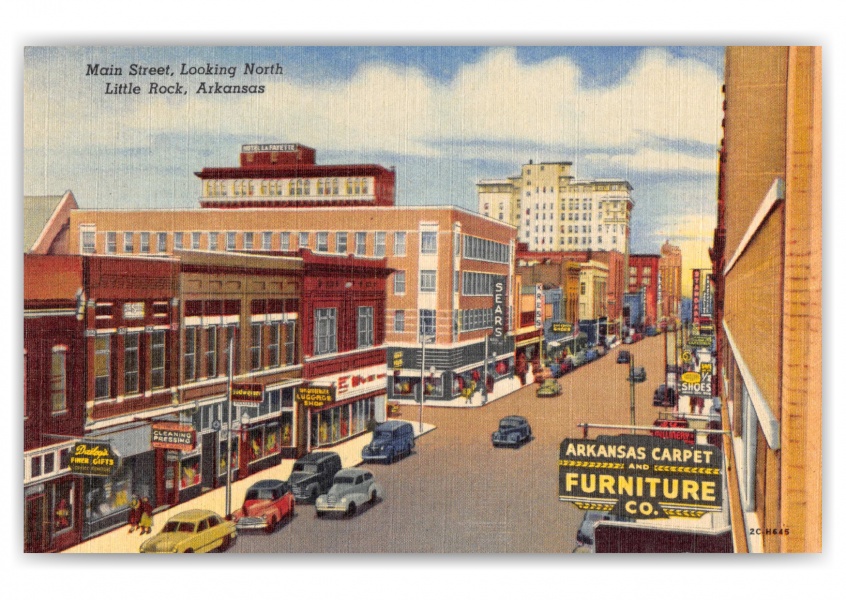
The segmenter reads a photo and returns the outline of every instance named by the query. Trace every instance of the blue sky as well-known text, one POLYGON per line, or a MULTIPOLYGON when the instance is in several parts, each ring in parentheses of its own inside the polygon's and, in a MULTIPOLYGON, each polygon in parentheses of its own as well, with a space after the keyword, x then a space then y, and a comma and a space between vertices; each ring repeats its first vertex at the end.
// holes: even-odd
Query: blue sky
POLYGON ((71 188, 82 207, 196 207, 200 187, 193 173, 204 167, 236 165, 241 143, 294 141, 316 148, 320 163, 368 162, 397 167, 399 205, 450 204, 476 210, 475 183, 480 179, 514 175, 527 160, 572 161, 578 177, 624 177, 634 186, 633 252, 656 253, 665 238, 683 245, 688 266, 702 266, 714 224, 723 55, 720 47, 340 47, 227 47, 39 48, 26 51, 24 78, 24 194, 57 194, 71 188), (168 65, 178 72, 181 64, 237 67, 237 76, 171 76, 164 83, 181 82, 189 93, 177 96, 121 96, 104 94, 105 83, 136 82, 145 93, 152 78, 126 76, 131 64, 168 65), (265 85, 264 94, 227 96, 195 94, 200 81, 265 85), (245 62, 283 65, 284 75, 245 76, 240 73, 245 62), (123 67, 123 77, 85 76, 87 64, 123 67))

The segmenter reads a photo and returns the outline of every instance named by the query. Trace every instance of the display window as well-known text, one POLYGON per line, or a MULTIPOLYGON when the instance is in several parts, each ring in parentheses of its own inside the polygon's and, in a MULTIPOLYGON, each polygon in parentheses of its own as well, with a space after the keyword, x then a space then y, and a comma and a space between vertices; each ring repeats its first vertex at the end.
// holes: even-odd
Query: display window
POLYGON ((86 478, 88 488, 85 494, 85 519, 89 522, 96 521, 128 508, 132 492, 131 490, 133 461, 121 461, 121 465, 110 478, 86 478))
POLYGON ((52 528, 54 537, 73 529, 74 525, 74 482, 70 481, 52 485, 52 528))
POLYGON ((254 462, 275 454, 280 453, 280 425, 278 421, 260 424, 251 428, 247 433, 247 450, 249 453, 249 462, 254 462))
POLYGON ((311 419, 311 444, 317 446, 334 444, 366 431, 368 422, 373 418, 375 402, 373 398, 367 398, 346 405, 329 408, 312 414, 311 419))
MULTIPOLYGON (((225 476, 227 471, 227 461, 226 461, 228 441, 224 440, 219 443, 219 451, 218 455, 220 458, 218 462, 219 466, 218 476, 225 476)), ((232 437, 231 452, 230 454, 233 473, 237 470, 239 463, 239 444, 237 438, 232 437)))
POLYGON ((183 459, 180 463, 180 489, 185 489, 200 484, 201 482, 200 455, 196 455, 183 459))

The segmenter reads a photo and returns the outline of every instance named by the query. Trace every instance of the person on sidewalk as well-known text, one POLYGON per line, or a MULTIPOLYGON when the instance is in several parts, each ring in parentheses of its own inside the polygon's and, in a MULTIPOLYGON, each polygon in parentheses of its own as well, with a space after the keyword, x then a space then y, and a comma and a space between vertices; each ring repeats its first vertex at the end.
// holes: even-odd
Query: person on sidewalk
POLYGON ((153 508, 147 497, 143 497, 140 506, 140 518, 139 522, 140 526, 140 535, 150 534, 153 522, 152 517, 153 508))
POLYGON ((133 495, 130 504, 128 520, 129 528, 128 533, 131 533, 140 527, 141 511, 141 504, 137 496, 133 495))

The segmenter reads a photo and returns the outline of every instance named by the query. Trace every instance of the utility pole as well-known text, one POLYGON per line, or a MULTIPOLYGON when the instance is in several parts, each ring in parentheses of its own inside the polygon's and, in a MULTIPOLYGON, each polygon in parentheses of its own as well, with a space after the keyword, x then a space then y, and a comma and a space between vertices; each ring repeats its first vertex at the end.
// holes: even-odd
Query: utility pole
POLYGON ((225 516, 231 515, 231 489, 232 467, 231 463, 232 455, 231 449, 232 441, 232 393, 233 359, 233 352, 234 334, 229 340, 228 372, 227 395, 227 454, 226 459, 227 471, 225 497, 225 516))
POLYGON ((668 362, 668 332, 665 327, 664 334, 664 359, 663 363, 665 380, 664 385, 664 404, 668 403, 667 402, 667 396, 669 392, 668 387, 668 376, 667 372, 668 362))
POLYGON ((629 377, 630 383, 630 420, 632 428, 631 433, 635 435, 635 430, 634 428, 636 424, 635 417, 635 389, 634 366, 634 355, 630 354, 630 373, 629 377))
POLYGON ((426 339, 425 322, 421 330, 422 336, 421 368, 420 375, 420 394, 419 417, 419 428, 418 435, 422 435, 422 423, 423 407, 425 392, 425 357, 426 339))

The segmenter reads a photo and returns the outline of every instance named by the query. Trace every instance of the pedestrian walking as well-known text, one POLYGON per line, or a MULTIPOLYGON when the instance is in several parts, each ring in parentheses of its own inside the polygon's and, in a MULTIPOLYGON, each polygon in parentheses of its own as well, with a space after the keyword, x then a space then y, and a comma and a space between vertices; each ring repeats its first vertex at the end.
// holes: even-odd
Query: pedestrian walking
POLYGON ((149 501, 149 500, 146 496, 142 498, 140 505, 140 518, 139 522, 140 528, 140 535, 150 534, 153 522, 152 517, 152 506, 149 501))
POLYGON ((141 503, 137 496, 133 495, 130 504, 128 520, 129 528, 128 533, 131 533, 140 527, 141 511, 141 503))

